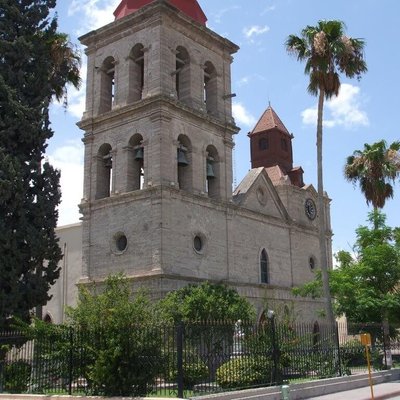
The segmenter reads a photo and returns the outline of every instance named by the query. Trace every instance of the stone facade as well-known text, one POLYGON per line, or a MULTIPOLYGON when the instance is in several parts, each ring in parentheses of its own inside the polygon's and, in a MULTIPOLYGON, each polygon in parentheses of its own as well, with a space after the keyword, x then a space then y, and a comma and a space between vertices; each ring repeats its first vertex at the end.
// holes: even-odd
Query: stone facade
MULTIPOLYGON (((239 131, 232 116, 230 69, 233 55, 238 49, 236 45, 193 20, 166 1, 155 0, 134 12, 82 37, 81 42, 87 46, 88 66, 86 110, 79 125, 84 132, 85 155, 84 168, 84 197, 80 206, 82 214, 82 275, 79 282, 102 281, 111 273, 122 272, 131 280, 134 287, 147 286, 155 299, 187 284, 204 280, 223 282, 236 288, 256 306, 260 314, 265 307, 290 307, 303 318, 316 319, 316 310, 322 308, 322 302, 292 297, 291 288, 312 279, 318 265, 319 249, 317 223, 318 213, 311 215, 305 212, 306 199, 317 205, 317 194, 313 187, 302 184, 302 174, 295 182, 291 173, 280 166, 262 165, 252 169, 232 194, 232 161, 233 135, 239 131)), ((329 218, 329 199, 326 197, 328 249, 332 249, 329 218)), ((290 145, 290 165, 293 136, 287 135, 290 145)))

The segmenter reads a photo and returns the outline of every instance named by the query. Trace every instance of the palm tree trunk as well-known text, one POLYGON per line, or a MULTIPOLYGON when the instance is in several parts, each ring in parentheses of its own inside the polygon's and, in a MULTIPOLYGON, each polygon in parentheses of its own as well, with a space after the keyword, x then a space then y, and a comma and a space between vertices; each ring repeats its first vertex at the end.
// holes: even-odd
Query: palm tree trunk
POLYGON ((318 211, 319 215, 318 222, 319 242, 320 250, 320 266, 322 274, 323 292, 326 304, 326 313, 328 322, 333 330, 335 326, 335 320, 333 312, 331 295, 330 292, 328 272, 328 259, 326 234, 324 194, 323 179, 323 162, 322 148, 323 115, 323 111, 325 92, 322 88, 319 92, 317 125, 317 158, 318 180, 318 211))

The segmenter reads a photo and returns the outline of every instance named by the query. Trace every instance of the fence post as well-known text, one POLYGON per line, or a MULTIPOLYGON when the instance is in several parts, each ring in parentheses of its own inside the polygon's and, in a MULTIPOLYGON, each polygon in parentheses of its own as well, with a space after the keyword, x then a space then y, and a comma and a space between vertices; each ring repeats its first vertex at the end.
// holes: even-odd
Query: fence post
POLYGON ((182 321, 178 323, 177 328, 176 336, 177 344, 177 378, 178 394, 178 398, 182 398, 184 397, 183 390, 183 340, 184 326, 182 321))
POLYGON ((340 350, 339 331, 338 323, 336 320, 335 327, 335 335, 337 350, 337 356, 338 368, 339 376, 342 376, 342 367, 340 350))
POLYGON ((0 393, 4 392, 3 391, 3 358, 1 352, 0 354, 0 393))
POLYGON ((68 394, 70 395, 72 394, 72 390, 73 370, 73 327, 69 327, 69 353, 68 372, 68 394))
POLYGON ((274 382, 275 385, 279 385, 281 383, 280 374, 278 373, 279 369, 279 360, 280 356, 279 345, 277 340, 276 329, 276 322, 275 315, 272 315, 271 319, 272 341, 273 360, 274 364, 273 378, 274 382))

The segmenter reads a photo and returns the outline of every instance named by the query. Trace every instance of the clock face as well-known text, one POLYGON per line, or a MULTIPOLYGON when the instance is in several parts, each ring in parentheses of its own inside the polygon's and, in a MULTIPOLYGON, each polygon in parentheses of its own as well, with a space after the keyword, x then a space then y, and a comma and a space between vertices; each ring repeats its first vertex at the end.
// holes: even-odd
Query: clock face
POLYGON ((305 204, 305 212, 308 218, 312 220, 315 219, 317 213, 316 206, 313 200, 311 199, 306 199, 305 204))

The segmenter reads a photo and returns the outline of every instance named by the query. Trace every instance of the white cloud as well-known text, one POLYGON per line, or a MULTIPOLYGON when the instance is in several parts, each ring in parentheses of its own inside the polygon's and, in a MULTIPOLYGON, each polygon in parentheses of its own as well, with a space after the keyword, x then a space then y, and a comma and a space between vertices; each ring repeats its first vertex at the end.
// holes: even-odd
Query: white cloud
POLYGON ((214 18, 214 22, 217 23, 221 23, 221 22, 223 15, 231 11, 232 11, 242 8, 239 6, 232 6, 220 10, 212 16, 214 18))
POLYGON ((80 18, 79 27, 76 33, 79 35, 100 27, 105 25, 113 21, 114 17, 113 13, 119 4, 121 0, 73 0, 68 9, 68 15, 78 15, 80 18))
POLYGON ((78 222, 80 215, 78 209, 78 205, 80 202, 82 197, 83 183, 83 146, 80 140, 73 141, 69 141, 64 145, 55 149, 52 154, 49 154, 49 161, 53 166, 61 171, 61 178, 60 182, 62 194, 61 204, 59 206, 59 219, 58 224, 59 226, 78 222))
POLYGON ((254 25, 250 27, 248 27, 243 29, 243 33, 245 34, 246 38, 250 39, 254 36, 258 36, 269 31, 270 29, 267 25, 263 26, 254 25))
POLYGON ((246 126, 252 127, 256 122, 256 120, 253 115, 250 114, 241 103, 233 103, 232 108, 233 116, 237 124, 241 125, 242 124, 246 126))
POLYGON ((250 78, 249 76, 245 76, 243 77, 237 82, 237 86, 241 87, 242 86, 246 85, 250 82, 250 78))
POLYGON ((262 16, 268 13, 269 12, 273 11, 277 8, 276 7, 275 5, 273 5, 266 7, 260 14, 260 16, 262 16))
MULTIPOLYGON (((332 127, 341 126, 347 129, 350 129, 359 126, 369 126, 369 121, 367 113, 362 109, 362 105, 360 99, 360 88, 351 84, 343 83, 338 96, 326 101, 326 106, 324 110, 325 117, 324 122, 324 127, 332 127)), ((315 106, 304 110, 301 114, 303 123, 307 125, 316 125, 317 119, 317 106, 315 106)))

